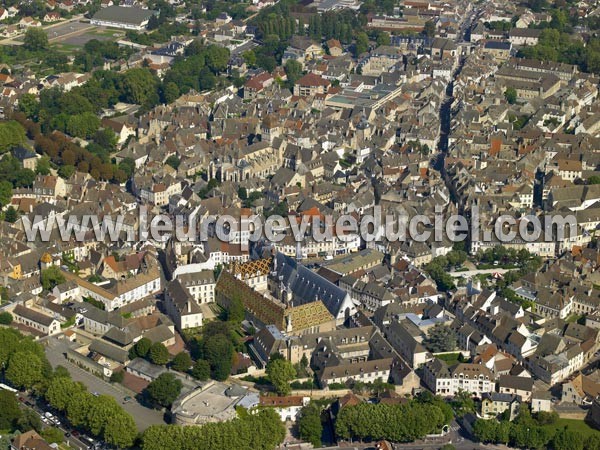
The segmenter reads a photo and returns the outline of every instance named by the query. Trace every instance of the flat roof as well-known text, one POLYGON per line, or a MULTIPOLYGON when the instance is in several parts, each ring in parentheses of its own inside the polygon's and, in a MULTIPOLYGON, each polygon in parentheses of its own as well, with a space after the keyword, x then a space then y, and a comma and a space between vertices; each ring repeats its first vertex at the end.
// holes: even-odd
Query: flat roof
POLYGON ((153 10, 132 7, 110 6, 101 9, 93 16, 93 20, 98 20, 119 23, 123 23, 140 25, 145 21, 149 19, 152 15, 156 15, 157 11, 153 10))

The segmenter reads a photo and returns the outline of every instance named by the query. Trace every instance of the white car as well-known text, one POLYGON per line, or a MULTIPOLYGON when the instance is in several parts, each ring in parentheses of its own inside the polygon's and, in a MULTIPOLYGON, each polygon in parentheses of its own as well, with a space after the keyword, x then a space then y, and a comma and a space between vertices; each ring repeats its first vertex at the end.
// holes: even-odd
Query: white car
POLYGON ((44 415, 47 419, 53 419, 54 416, 49 412, 45 412, 44 415))

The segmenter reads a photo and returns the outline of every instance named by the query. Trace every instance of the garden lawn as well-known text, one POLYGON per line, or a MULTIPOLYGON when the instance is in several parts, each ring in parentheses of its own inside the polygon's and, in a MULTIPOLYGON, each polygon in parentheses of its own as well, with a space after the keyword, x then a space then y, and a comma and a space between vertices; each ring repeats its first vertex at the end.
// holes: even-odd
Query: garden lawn
POLYGON ((564 427, 568 427, 569 431, 574 431, 584 436, 584 439, 593 434, 600 434, 600 431, 593 428, 584 421, 583 420, 571 419, 559 418, 554 424, 546 425, 547 428, 556 431, 563 429, 564 427))

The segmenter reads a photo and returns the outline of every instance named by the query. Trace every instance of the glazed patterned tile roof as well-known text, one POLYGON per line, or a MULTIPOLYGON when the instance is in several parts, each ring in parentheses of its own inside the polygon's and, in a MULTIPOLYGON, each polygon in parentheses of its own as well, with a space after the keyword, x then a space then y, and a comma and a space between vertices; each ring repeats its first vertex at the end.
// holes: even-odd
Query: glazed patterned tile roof
POLYGON ((249 278, 255 276, 267 275, 269 273, 272 261, 272 258, 265 258, 263 259, 254 260, 243 263, 234 263, 229 270, 233 274, 237 277, 239 275, 243 279, 249 278))

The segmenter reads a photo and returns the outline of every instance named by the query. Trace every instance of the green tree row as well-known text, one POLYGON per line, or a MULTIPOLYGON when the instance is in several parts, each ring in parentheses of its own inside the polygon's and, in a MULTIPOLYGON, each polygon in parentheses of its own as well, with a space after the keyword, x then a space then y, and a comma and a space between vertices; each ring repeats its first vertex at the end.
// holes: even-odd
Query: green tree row
POLYGON ((200 445, 203 450, 218 450, 227 449, 248 450, 273 450, 282 442, 285 436, 285 428, 278 414, 270 409, 259 410, 256 414, 244 414, 239 418, 224 422, 206 424, 202 426, 186 427, 171 425, 164 425, 152 426, 145 431, 142 436, 142 450, 197 450, 200 445))
POLYGON ((72 425, 85 430, 95 436, 99 437, 110 445, 120 448, 127 448, 133 445, 137 436, 137 430, 136 425, 131 415, 125 412, 113 397, 104 395, 94 396, 87 391, 84 385, 72 380, 67 376, 57 376, 51 380, 45 393, 45 398, 51 406, 64 413, 72 425))
POLYGON ((518 417, 512 422, 505 420, 500 421, 479 419, 475 423, 473 429, 474 437, 484 443, 496 443, 518 448, 529 449, 549 448, 555 450, 594 450, 600 448, 600 432, 585 436, 578 432, 567 427, 557 430, 547 425, 552 423, 557 419, 551 415, 539 413, 537 417, 533 418, 528 408, 524 406, 521 410, 518 417))
POLYGON ((385 439, 395 442, 410 442, 422 438, 427 434, 440 432, 443 426, 449 423, 453 417, 453 413, 449 405, 445 404, 442 399, 428 394, 404 404, 398 405, 362 403, 354 406, 349 406, 342 408, 336 420, 335 429, 337 435, 342 439, 379 440, 385 439))

